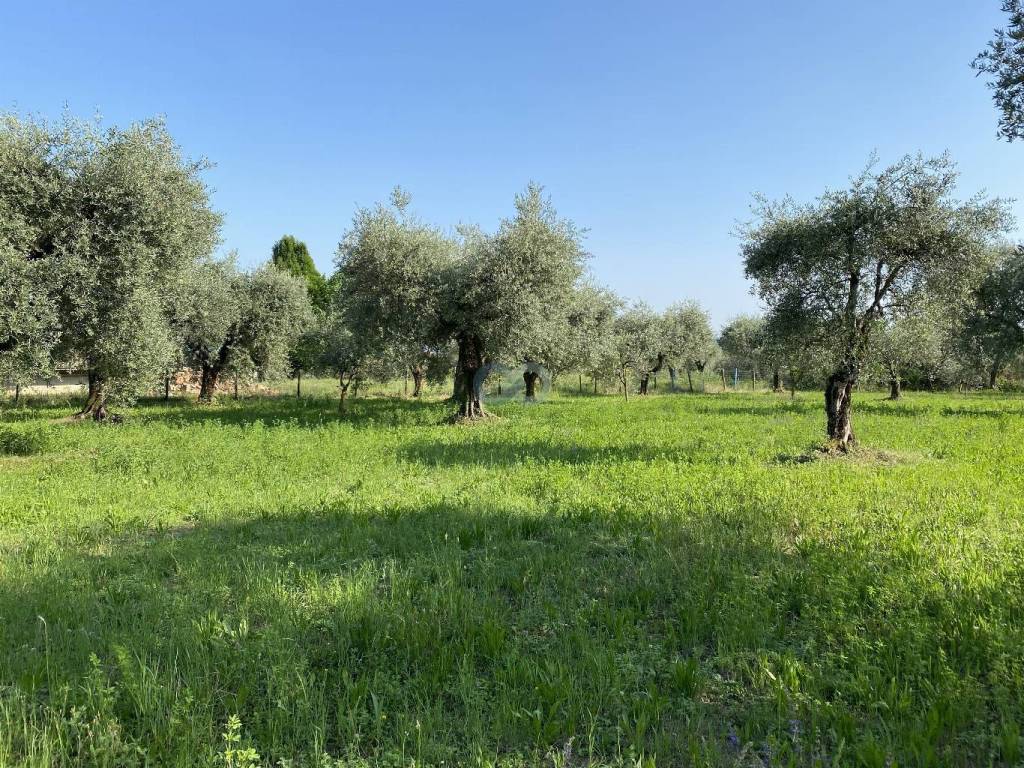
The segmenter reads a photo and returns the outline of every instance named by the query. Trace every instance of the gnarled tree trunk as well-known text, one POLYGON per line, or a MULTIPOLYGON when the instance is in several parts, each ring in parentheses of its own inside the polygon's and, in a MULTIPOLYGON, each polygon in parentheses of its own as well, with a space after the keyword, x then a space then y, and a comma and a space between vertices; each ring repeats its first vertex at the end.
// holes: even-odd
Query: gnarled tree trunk
POLYGON ((346 395, 352 380, 350 376, 347 382, 344 373, 339 373, 339 414, 345 415, 346 409, 345 405, 346 401, 346 395))
POLYGON ((665 364, 665 358, 663 354, 658 353, 656 365, 642 375, 640 382, 640 387, 639 394, 644 395, 648 394, 650 381, 652 376, 654 377, 654 386, 656 389, 656 374, 662 369, 665 364))
POLYGON ((989 372, 988 387, 990 389, 996 389, 998 376, 1002 366, 1002 354, 996 356, 991 367, 989 372))
POLYGON ((897 376, 892 376, 890 380, 890 391, 889 400, 898 400, 902 397, 901 379, 897 376))
POLYGON ((536 392, 537 384, 541 379, 540 374, 534 371, 528 370, 523 375, 525 386, 525 398, 527 402, 534 402, 536 399, 536 392))
MULTIPOLYGON (((233 343, 233 337, 229 337, 221 346, 214 358, 203 363, 201 367, 200 390, 198 401, 202 403, 211 403, 213 399, 220 374, 226 366, 230 356, 233 343)), ((237 376, 235 380, 236 388, 236 400, 237 398, 237 376)))
POLYGON ((829 439, 839 447, 845 450, 854 440, 851 419, 851 408, 852 392, 855 381, 855 376, 844 370, 839 370, 829 376, 825 391, 825 405, 827 420, 827 432, 829 439))
POLYGON ((212 402, 219 377, 219 370, 216 366, 205 364, 201 367, 200 378, 200 390, 198 398, 198 402, 208 404, 212 402))
POLYGON ((90 369, 88 373, 88 394, 86 402, 82 409, 76 414, 76 418, 82 419, 90 417, 97 421, 101 421, 107 418, 108 414, 106 401, 107 397, 105 385, 102 377, 94 370, 90 369))
POLYGON ((425 377, 425 372, 422 365, 417 365, 410 368, 414 383, 413 392, 413 398, 421 398, 423 385, 425 377))
POLYGON ((479 390, 476 386, 476 378, 483 365, 483 342, 480 337, 469 333, 462 333, 457 336, 458 355, 453 396, 458 405, 457 418, 472 419, 484 417, 486 413, 481 402, 479 390))

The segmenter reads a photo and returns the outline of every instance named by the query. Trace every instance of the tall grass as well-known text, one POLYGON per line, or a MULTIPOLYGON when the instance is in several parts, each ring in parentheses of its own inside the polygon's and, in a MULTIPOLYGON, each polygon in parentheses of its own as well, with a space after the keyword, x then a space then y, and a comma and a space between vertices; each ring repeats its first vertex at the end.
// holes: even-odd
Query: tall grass
POLYGON ((295 765, 797 765, 1016 765, 1022 760, 1024 708, 1024 399, 987 396, 911 395, 896 404, 865 394, 855 402, 855 429, 868 449, 841 459, 813 452, 821 431, 820 397, 759 394, 677 395, 631 399, 557 396, 538 406, 500 405, 502 419, 471 427, 448 426, 446 403, 359 399, 343 419, 328 399, 263 398, 199 407, 179 401, 143 403, 119 427, 56 423, 68 404, 40 402, 1 414, 3 433, 32 435, 30 449, 0 454, 0 765, 295 765))

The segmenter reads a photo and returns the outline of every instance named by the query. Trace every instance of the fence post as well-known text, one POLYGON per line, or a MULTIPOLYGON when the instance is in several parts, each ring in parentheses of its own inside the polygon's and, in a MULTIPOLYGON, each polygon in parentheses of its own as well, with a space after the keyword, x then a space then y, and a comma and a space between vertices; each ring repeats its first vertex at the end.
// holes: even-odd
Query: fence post
POLYGON ((738 387, 738 368, 734 368, 734 390, 739 388, 738 387))

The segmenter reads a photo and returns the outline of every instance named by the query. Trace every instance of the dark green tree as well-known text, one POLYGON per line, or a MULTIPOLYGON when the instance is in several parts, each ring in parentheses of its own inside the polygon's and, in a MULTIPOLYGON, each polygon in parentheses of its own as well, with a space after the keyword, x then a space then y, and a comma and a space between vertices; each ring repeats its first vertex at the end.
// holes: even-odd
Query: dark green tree
POLYGON ((311 304, 316 308, 325 311, 331 303, 332 294, 327 281, 317 268, 305 243, 290 235, 285 235, 272 247, 272 262, 274 266, 306 281, 311 304))

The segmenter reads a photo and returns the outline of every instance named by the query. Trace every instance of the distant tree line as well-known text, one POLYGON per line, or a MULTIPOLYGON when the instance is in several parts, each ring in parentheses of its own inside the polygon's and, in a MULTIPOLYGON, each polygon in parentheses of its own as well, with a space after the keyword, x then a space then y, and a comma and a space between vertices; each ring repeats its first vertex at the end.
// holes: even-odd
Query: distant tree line
POLYGON ((479 381, 490 363, 538 364, 553 378, 575 375, 581 388, 614 379, 624 397, 647 394, 659 375, 674 390, 702 390, 711 371, 741 367, 780 391, 784 385, 823 388, 828 436, 843 447, 853 439, 850 403, 855 386, 869 379, 885 382, 896 399, 906 382, 929 387, 995 385, 1002 372, 1020 361, 1024 347, 1024 254, 1000 239, 1010 222, 1003 202, 976 197, 962 203, 952 196, 957 175, 949 158, 908 157, 880 171, 873 163, 841 190, 830 190, 811 203, 759 200, 741 243, 745 268, 767 310, 763 316, 738 316, 715 337, 708 313, 695 302, 679 302, 660 313, 643 303, 628 303, 591 280, 580 228, 557 212, 540 187, 532 184, 514 199, 510 214, 491 233, 468 225, 450 231, 419 220, 400 187, 384 203, 358 210, 339 244, 331 277, 320 274, 305 244, 290 234, 274 245, 269 262, 253 270, 240 270, 235 256, 216 257, 221 222, 202 179, 205 162, 187 160, 159 120, 117 129, 67 118, 57 124, 6 114, 0 123, 0 382, 15 389, 52 372, 59 361, 78 361, 88 372, 88 395, 78 416, 104 420, 114 405, 129 403, 186 367, 198 376, 200 402, 209 402, 224 379, 294 377, 300 394, 302 373, 333 376, 339 384, 339 409, 362 381, 410 377, 417 398, 427 382, 450 381, 454 418, 470 420, 486 417, 479 381))

